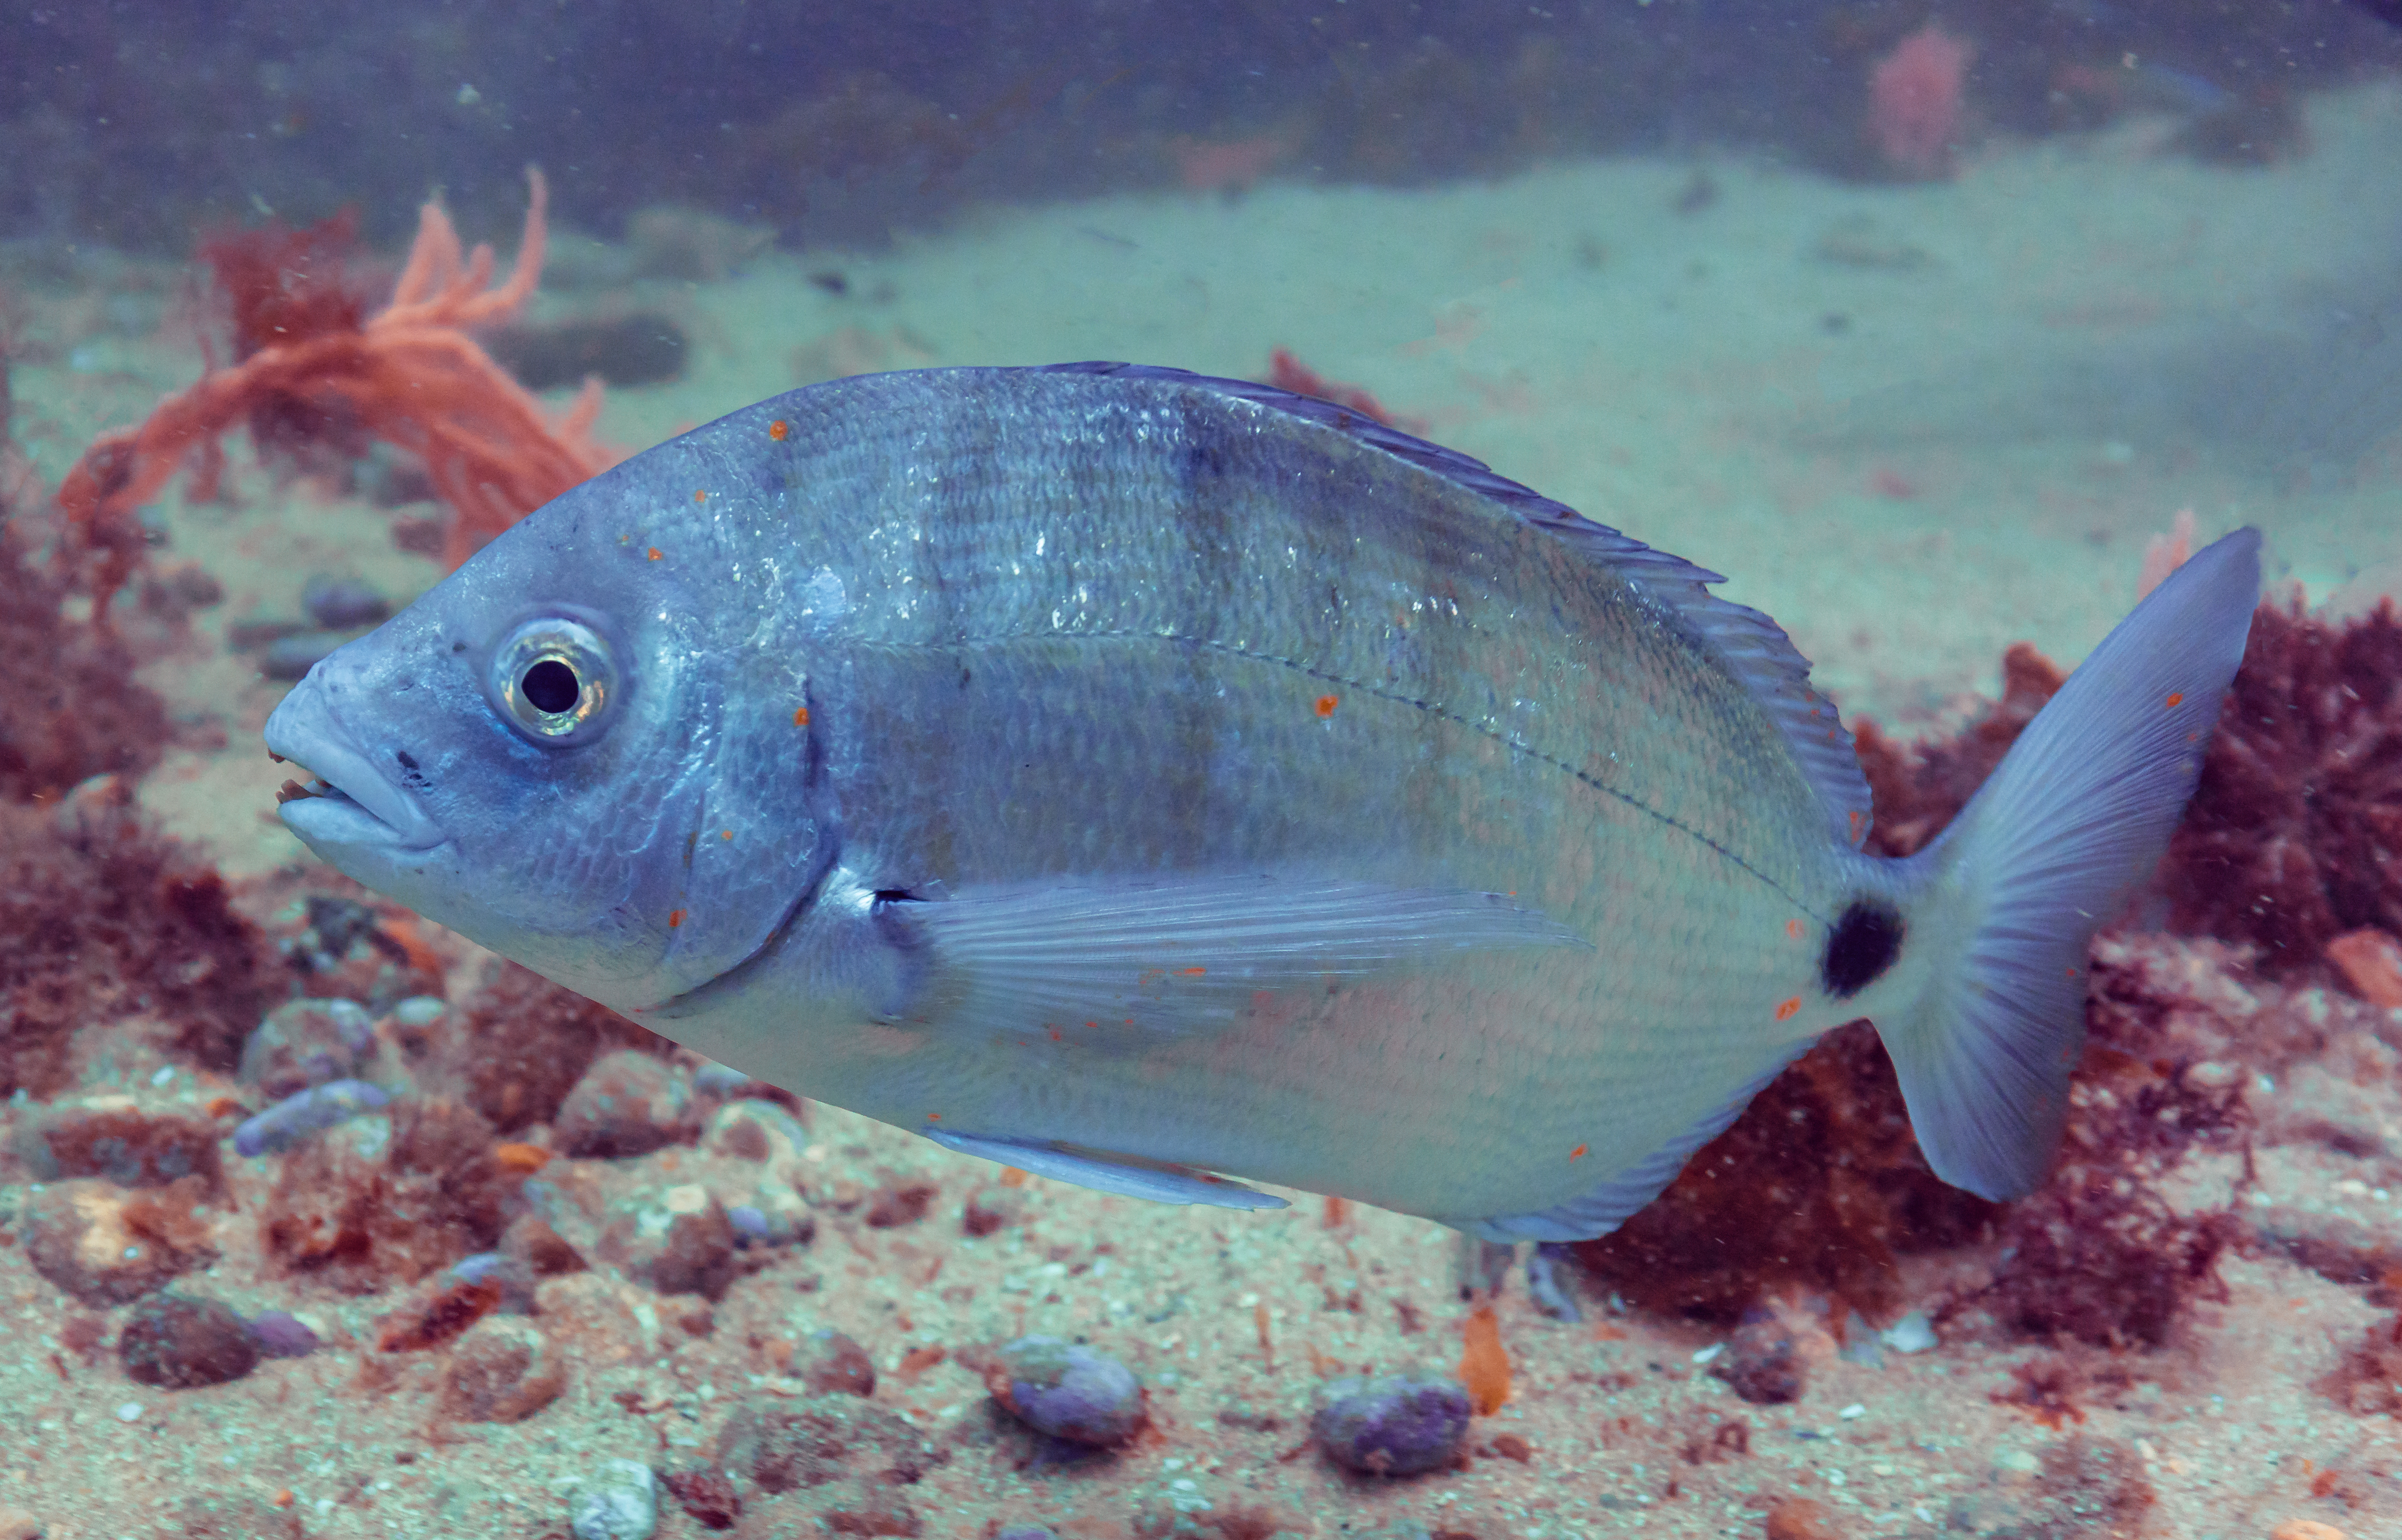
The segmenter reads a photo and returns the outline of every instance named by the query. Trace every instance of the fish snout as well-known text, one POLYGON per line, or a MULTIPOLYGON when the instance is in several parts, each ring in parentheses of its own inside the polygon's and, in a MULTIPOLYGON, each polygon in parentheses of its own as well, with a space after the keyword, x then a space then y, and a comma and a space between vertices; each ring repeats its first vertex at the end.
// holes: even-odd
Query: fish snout
MULTIPOLYGON (((365 846, 400 852, 424 851, 444 843, 446 834, 415 796, 377 763, 378 756, 346 724, 340 708, 344 696, 357 694, 357 681, 338 654, 323 661, 278 705, 263 730, 267 747, 273 757, 295 762, 311 775, 308 781, 289 780, 279 794, 279 818, 311 848, 365 846)), ((406 757, 393 755, 396 769, 406 757)))

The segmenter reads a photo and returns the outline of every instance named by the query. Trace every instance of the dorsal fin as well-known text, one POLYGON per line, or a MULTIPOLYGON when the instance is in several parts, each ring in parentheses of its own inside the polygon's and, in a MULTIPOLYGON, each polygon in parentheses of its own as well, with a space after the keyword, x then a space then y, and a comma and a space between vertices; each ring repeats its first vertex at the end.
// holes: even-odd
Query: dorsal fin
POLYGON ((1161 366, 1090 362, 1049 366, 1044 372, 1174 382, 1246 401, 1334 430, 1494 501, 1529 524, 1576 543, 1687 625, 1696 641, 1720 663, 1768 714, 1820 799, 1836 839, 1857 848, 1871 828, 1871 797, 1852 740, 1832 704, 1810 686, 1808 664, 1776 624, 1760 612, 1715 597, 1705 585, 1725 581, 1723 576, 1656 549, 1498 474, 1475 459, 1402 433, 1351 408, 1253 382, 1209 377, 1161 366))

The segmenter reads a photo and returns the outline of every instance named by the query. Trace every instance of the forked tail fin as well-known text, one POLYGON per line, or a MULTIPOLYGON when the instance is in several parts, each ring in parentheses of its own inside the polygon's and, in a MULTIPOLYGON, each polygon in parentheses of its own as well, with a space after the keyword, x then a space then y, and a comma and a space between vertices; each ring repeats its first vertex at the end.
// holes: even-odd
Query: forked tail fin
POLYGON ((2241 661, 2259 591, 2258 533, 2246 528, 2215 542, 2170 576, 2113 630, 2023 732, 1997 769, 1940 839, 1917 857, 1912 945, 1939 961, 1919 997, 1875 1024, 1895 1065, 1917 1140, 1943 1180, 1993 1200, 2022 1196, 2043 1181, 2065 1119, 2068 1078, 2083 1049, 2087 956, 2091 937, 2153 869, 2191 795, 2226 692, 2241 661))

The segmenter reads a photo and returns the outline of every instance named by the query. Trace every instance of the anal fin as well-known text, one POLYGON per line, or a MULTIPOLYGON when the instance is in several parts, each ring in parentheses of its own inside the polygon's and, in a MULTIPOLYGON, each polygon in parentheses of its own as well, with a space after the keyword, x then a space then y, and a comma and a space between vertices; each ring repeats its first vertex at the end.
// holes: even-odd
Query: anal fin
POLYGON ((945 1148, 1097 1191, 1170 1204, 1201 1204, 1244 1210, 1287 1208, 1287 1201, 1188 1166, 1102 1152, 1066 1149, 1048 1143, 925 1130, 926 1136, 945 1148))

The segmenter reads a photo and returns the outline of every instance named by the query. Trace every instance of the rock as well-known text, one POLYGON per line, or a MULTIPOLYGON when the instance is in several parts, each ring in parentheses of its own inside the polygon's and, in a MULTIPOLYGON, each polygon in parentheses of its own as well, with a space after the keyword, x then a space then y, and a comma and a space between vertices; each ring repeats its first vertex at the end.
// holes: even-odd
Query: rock
POLYGON ((669 1189, 656 1196, 641 1195, 616 1203, 599 1241, 598 1253, 632 1278, 660 1294, 697 1294, 713 1300, 721 1299, 738 1272, 735 1227, 714 1196, 695 1183, 669 1189))
POLYGON ((1046 1336, 1028 1336, 1003 1345, 987 1379, 987 1389, 1003 1408, 1042 1434, 1099 1449, 1125 1443, 1142 1425, 1146 1416, 1145 1396, 1137 1376, 1119 1361, 1083 1346, 1046 1336))
POLYGON ((865 1397, 873 1395, 877 1380, 869 1355, 856 1341, 831 1327, 821 1327, 809 1333, 796 1345, 786 1372, 801 1380, 809 1396, 841 1394, 865 1397))
POLYGON ((536 1290, 537 1316, 554 1341, 576 1361, 597 1366, 655 1358, 661 1351, 659 1313, 642 1291, 604 1273, 587 1272, 545 1281, 536 1290))
POLYGON ((273 1358, 289 1358, 308 1355, 320 1345, 320 1338, 309 1326, 288 1312, 269 1310, 249 1321, 250 1335, 263 1355, 273 1358))
POLYGON ((458 1339, 442 1370, 439 1394, 442 1412, 455 1422, 518 1423, 544 1409, 561 1394, 567 1384, 567 1367, 541 1331, 518 1318, 494 1317, 479 1321, 458 1339))
POLYGON ((228 1305, 210 1298, 165 1292, 138 1305, 118 1336, 118 1354, 126 1375, 136 1382, 166 1389, 180 1389, 225 1383, 249 1375, 261 1356, 246 1321, 228 1305))
POLYGON ((623 1049, 598 1058, 570 1091, 554 1123, 555 1143, 563 1153, 579 1158, 629 1158, 693 1138, 698 1127, 689 1090, 664 1062, 646 1053, 623 1049))
POLYGON ((576 1540, 648 1540, 656 1529, 658 1516, 657 1487, 654 1472, 646 1464, 623 1459, 606 1462, 600 1476, 580 1488, 572 1504, 572 1531, 576 1540))
POLYGON ((1327 1387, 1329 1399, 1313 1418, 1313 1434, 1332 1459, 1348 1468, 1374 1475, 1409 1475, 1454 1465, 1458 1460, 1472 1411, 1466 1387, 1447 1374, 1420 1373, 1338 1381, 1327 1387))
POLYGON ((512 1220, 500 1242, 499 1251, 504 1256, 523 1262, 537 1277, 549 1277, 580 1271, 587 1265, 579 1253, 543 1217, 527 1213, 512 1220))
POLYGON ((1836 1540, 1839 1534, 1826 1506, 1813 1498, 1788 1497, 1775 1503, 1764 1517, 1765 1540, 1836 1540))
POLYGON ((851 1396, 834 1395, 795 1401, 766 1396, 745 1400, 735 1409, 721 1430, 715 1451, 717 1464, 773 1493, 815 1488, 854 1476, 890 1484, 910 1484, 946 1458, 902 1418, 851 1396))
POLYGON ((30 1513, 13 1506, 0 1505, 0 1540, 41 1540, 46 1532, 44 1525, 30 1513))
POLYGON ((709 1530, 731 1529, 742 1511, 741 1497, 731 1477, 717 1467, 702 1465, 669 1472, 662 1477, 663 1483, 689 1517, 709 1530))
POLYGON ((360 1080, 344 1079, 302 1089, 239 1124, 233 1141, 238 1155, 254 1158, 288 1149, 311 1135, 366 1112, 379 1110, 390 1104, 390 1096, 375 1085, 360 1080))
POLYGON ((1756 1404, 1772 1405, 1790 1403, 1802 1396, 1805 1382, 1805 1366, 1792 1333, 1774 1313, 1757 1310, 1749 1313, 1730 1341, 1728 1350, 1711 1364, 1709 1373, 1726 1382, 1741 1398, 1756 1404))
POLYGON ((87 1304, 103 1307, 126 1304, 161 1287, 174 1276, 214 1259, 206 1227, 184 1205, 179 1222, 172 1206, 101 1181, 80 1180, 48 1185, 30 1198, 24 1218, 26 1251, 34 1269, 56 1286, 87 1304))
POLYGON ((379 624, 392 613, 391 602, 366 584, 356 579, 319 575, 311 578, 304 586, 301 602, 304 610, 317 626, 331 630, 348 630, 379 624))
POLYGON ((313 1086, 351 1078, 373 1059, 375 1045, 373 1023, 365 1008, 352 1000, 338 997, 292 999, 272 1011, 252 1031, 243 1047, 240 1079, 277 1101, 313 1086))
POLYGON ((199 1176, 213 1192, 221 1185, 220 1132, 213 1119, 186 1107, 143 1107, 130 1096, 107 1095, 60 1107, 30 1123, 18 1137, 19 1152, 35 1179, 44 1182, 99 1177, 127 1188, 163 1187, 187 1176, 199 1176))

